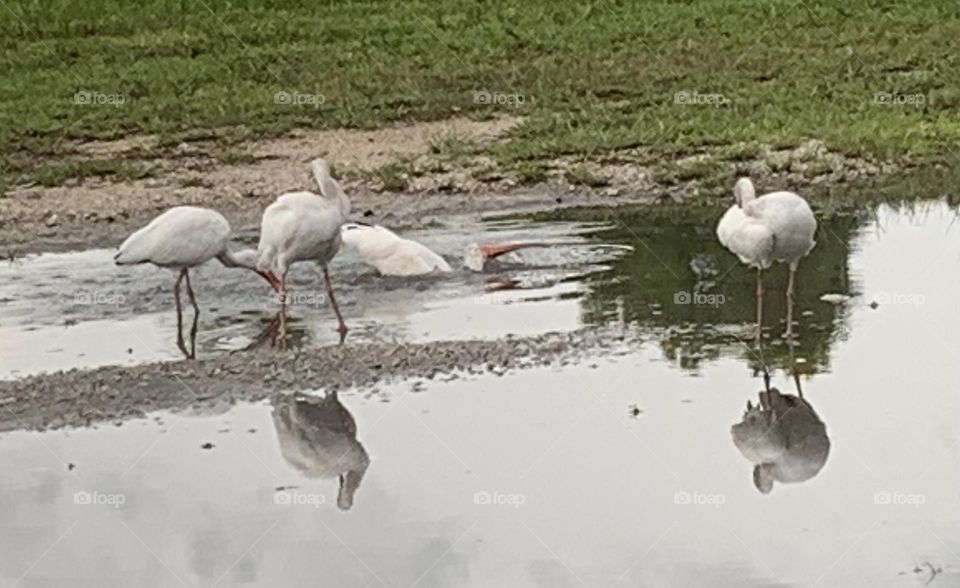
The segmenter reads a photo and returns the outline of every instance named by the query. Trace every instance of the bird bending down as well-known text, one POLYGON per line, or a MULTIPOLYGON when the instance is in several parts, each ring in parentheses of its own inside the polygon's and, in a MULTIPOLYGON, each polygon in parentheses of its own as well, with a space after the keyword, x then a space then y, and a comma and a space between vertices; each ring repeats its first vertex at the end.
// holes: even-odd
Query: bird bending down
POLYGON ((195 358, 195 341, 199 309, 190 282, 188 270, 216 258, 226 267, 247 269, 256 272, 275 288, 279 286, 274 276, 257 268, 258 253, 250 249, 232 253, 227 247, 232 234, 229 223, 223 215, 211 209, 189 206, 180 206, 169 209, 129 236, 120 246, 114 258, 117 265, 127 265, 149 263, 176 271, 178 275, 174 287, 178 329, 177 345, 187 358, 195 358), (187 293, 194 310, 194 318, 191 330, 191 352, 187 351, 183 340, 180 290, 182 281, 186 284, 187 293))
POLYGON ((751 179, 743 177, 736 182, 734 189, 736 203, 728 209, 718 224, 716 233, 720 242, 744 263, 757 269, 757 337, 761 337, 763 297, 762 272, 776 262, 789 263, 789 277, 786 295, 787 305, 786 338, 792 339, 793 311, 795 273, 800 260, 808 254, 815 245, 814 237, 817 222, 807 201, 795 193, 784 191, 773 192, 757 197, 751 179))
POLYGON ((398 276, 407 276, 422 275, 439 272, 444 273, 452 271, 448 263, 439 255, 420 243, 401 237, 385 227, 357 222, 350 222, 341 226, 341 236, 344 243, 356 250, 364 262, 376 268, 381 275, 398 276))
MULTIPOLYGON (((348 332, 335 298, 328 271, 328 265, 340 248, 342 241, 340 229, 350 211, 350 202, 337 181, 331 177, 328 163, 322 159, 310 162, 313 174, 322 195, 307 191, 284 193, 276 201, 267 207, 262 218, 257 267, 260 271, 279 276, 278 290, 283 308, 287 301, 286 276, 291 264, 302 261, 314 261, 322 267, 327 295, 339 323, 338 330, 342 344, 348 332)), ((285 314, 281 313, 281 340, 285 337, 285 314)))

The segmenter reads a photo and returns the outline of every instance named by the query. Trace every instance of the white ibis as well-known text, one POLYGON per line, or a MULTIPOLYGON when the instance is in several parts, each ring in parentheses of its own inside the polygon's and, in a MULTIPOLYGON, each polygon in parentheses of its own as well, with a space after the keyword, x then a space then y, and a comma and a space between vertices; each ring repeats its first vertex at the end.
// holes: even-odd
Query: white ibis
POLYGON ((223 215, 211 209, 189 206, 177 206, 166 211, 132 234, 121 244, 114 258, 117 265, 128 265, 146 263, 173 270, 178 273, 174 288, 178 327, 177 345, 187 358, 195 358, 195 339, 199 310, 189 278, 189 269, 215 258, 227 267, 248 269, 257 273, 276 289, 279 285, 274 276, 257 268, 258 253, 250 249, 232 253, 227 247, 232 233, 229 223, 223 215), (183 341, 180 290, 182 281, 186 284, 187 292, 195 313, 191 335, 191 351, 187 352, 183 341))
POLYGON ((807 201, 795 193, 784 191, 773 192, 757 197, 751 179, 743 177, 736 182, 734 192, 736 203, 728 209, 718 224, 716 233, 721 243, 728 249, 737 255, 742 262, 757 269, 757 334, 759 338, 762 321, 762 301, 763 295, 762 272, 776 262, 789 263, 789 277, 786 295, 787 299, 786 335, 789 340, 792 335, 795 272, 801 259, 807 255, 815 245, 814 236, 817 226, 817 222, 807 201))
MULTIPOLYGON (((327 297, 339 322, 338 329, 342 343, 348 331, 337 304, 328 272, 328 265, 340 248, 342 241, 340 228, 350 211, 350 201, 336 180, 331 177, 328 163, 321 158, 311 162, 312 171, 320 189, 320 195, 307 191, 284 193, 264 211, 258 248, 259 258, 257 265, 260 270, 279 276, 279 291, 282 305, 286 304, 286 276, 291 264, 309 260, 322 266, 327 297)), ((281 337, 285 336, 285 325, 281 324, 281 337)))
POLYGON ((412 240, 401 237, 386 227, 358 222, 350 222, 341 226, 341 235, 344 243, 354 248, 364 262, 376 268, 381 275, 398 276, 424 275, 434 273, 444 273, 452 271, 450 265, 439 255, 420 243, 412 240))

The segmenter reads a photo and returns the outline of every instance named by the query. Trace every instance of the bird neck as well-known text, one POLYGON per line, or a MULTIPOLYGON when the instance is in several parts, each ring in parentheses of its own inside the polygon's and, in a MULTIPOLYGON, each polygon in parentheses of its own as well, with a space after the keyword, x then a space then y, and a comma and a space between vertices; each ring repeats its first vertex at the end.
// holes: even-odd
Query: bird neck
POLYGON ((246 249, 238 252, 233 252, 226 250, 218 256, 218 259, 224 266, 232 268, 242 268, 257 271, 257 265, 259 257, 257 251, 252 249, 246 249))
POLYGON ((351 207, 349 199, 344 192, 337 181, 331 176, 328 164, 320 159, 311 162, 311 168, 315 179, 321 192, 322 196, 334 201, 337 205, 342 214, 346 217, 350 212, 351 207))
POLYGON ((741 180, 735 185, 735 196, 738 206, 742 208, 750 202, 756 199, 755 190, 753 184, 749 180, 745 181, 741 180))

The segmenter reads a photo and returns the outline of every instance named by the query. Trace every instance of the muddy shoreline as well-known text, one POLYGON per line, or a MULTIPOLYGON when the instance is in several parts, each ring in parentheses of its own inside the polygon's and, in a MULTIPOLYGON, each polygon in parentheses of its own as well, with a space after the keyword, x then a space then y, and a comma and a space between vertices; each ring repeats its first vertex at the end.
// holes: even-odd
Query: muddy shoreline
MULTIPOLYGON (((475 218, 494 213, 503 214, 541 211, 561 207, 606 205, 616 206, 651 202, 651 198, 640 196, 604 200, 588 193, 572 193, 559 197, 545 188, 508 194, 455 194, 393 195, 369 193, 352 196, 353 218, 388 225, 396 229, 424 228, 453 216, 475 218)), ((59 215, 53 227, 45 220, 24 221, 2 229, 2 247, 0 253, 6 258, 45 252, 65 252, 96 248, 112 248, 118 246, 131 232, 144 225, 167 206, 139 211, 129 211, 106 218, 84 220, 75 216, 61 220, 59 215)), ((237 240, 249 244, 256 243, 262 211, 273 198, 250 202, 194 200, 177 203, 214 207, 225 215, 231 223, 237 240)))
POLYGON ((560 206, 606 206, 660 202, 723 202, 736 175, 751 175, 761 190, 782 189, 811 192, 824 186, 842 185, 894 175, 909 166, 909 162, 876 162, 829 151, 821 141, 810 140, 794 148, 752 147, 736 154, 719 149, 671 158, 659 157, 643 148, 622 150, 597 161, 568 155, 544 163, 541 174, 532 179, 504 169, 482 152, 445 152, 442 146, 453 137, 458 145, 482 146, 502 140, 521 120, 503 117, 485 121, 462 119, 392 126, 374 131, 343 130, 301 131, 251 143, 242 154, 226 158, 220 145, 198 142, 158 148, 155 137, 135 137, 107 142, 92 141, 63 147, 64 153, 48 157, 68 162, 98 160, 136 163, 152 170, 148 177, 120 182, 104 176, 69 180, 58 186, 16 185, 0 196, 0 255, 7 258, 33 253, 116 247, 128 234, 171 206, 190 204, 215 208, 228 216, 240 241, 255 241, 262 210, 284 191, 316 189, 305 162, 317 155, 329 158, 353 202, 352 216, 398 228, 421 228, 451 216, 543 210, 560 206))
POLYGON ((141 417, 153 410, 188 410, 200 414, 239 402, 256 402, 276 392, 307 389, 334 390, 355 387, 377 393, 376 384, 413 378, 452 379, 486 373, 502 375, 510 370, 547 365, 578 363, 592 358, 627 353, 643 341, 635 329, 609 326, 528 337, 510 337, 495 341, 451 341, 424 343, 347 345, 283 352, 268 350, 240 353, 195 361, 159 362, 134 366, 112 366, 36 375, 0 382, 0 431, 23 429, 36 430, 91 426, 141 417))

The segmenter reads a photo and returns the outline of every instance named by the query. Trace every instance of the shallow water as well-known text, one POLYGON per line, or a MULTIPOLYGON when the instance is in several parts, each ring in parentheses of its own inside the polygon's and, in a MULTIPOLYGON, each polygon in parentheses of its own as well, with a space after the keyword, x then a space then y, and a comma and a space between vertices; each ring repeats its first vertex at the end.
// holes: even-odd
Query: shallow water
MULTIPOLYGON (((26 586, 83 585, 580 586, 949 586, 960 584, 960 416, 960 336, 955 328, 960 238, 952 210, 937 202, 909 209, 886 208, 825 223, 798 277, 799 347, 792 356, 780 340, 784 270, 768 275, 765 345, 761 353, 750 341, 754 277, 713 243, 711 227, 696 217, 645 218, 649 211, 617 211, 604 230, 554 221, 555 236, 573 228, 585 240, 631 243, 637 250, 621 257, 599 252, 574 268, 540 258, 528 284, 547 274, 544 288, 480 295, 485 276, 459 274, 424 291, 430 296, 408 316, 410 284, 396 285, 396 332, 416 340, 552 330, 613 321, 637 323, 650 341, 626 353, 563 366, 466 379, 400 383, 369 391, 342 391, 337 401, 299 405, 287 396, 263 404, 215 407, 208 414, 172 413, 91 429, 3 434, 0 459, 11 466, 0 482, 4 499, 0 576, 26 586), (790 405, 778 427, 762 420, 742 452, 730 433, 764 387, 757 368, 766 363, 790 405), (745 453, 760 454, 779 469, 757 477, 745 453), (363 474, 353 493, 336 475, 363 474), (819 300, 824 293, 853 296, 839 306, 819 300), (790 368, 795 366, 806 405, 800 402, 790 368)), ((68 328, 27 318, 22 306, 6 304, 3 325, 23 337, 48 329, 72 330, 97 321, 97 315, 68 328)), ((342 270, 348 297, 360 298, 379 289, 377 281, 342 270)), ((161 356, 166 333, 159 315, 148 314, 142 328, 154 332, 143 347, 161 356)), ((242 331, 208 338, 208 354, 250 335, 242 331)), ((150 353, 118 359, 107 349, 91 362, 137 361, 150 353)), ((22 360, 25 372, 45 363, 22 360)))
MULTIPOLYGON (((580 325, 577 297, 584 287, 579 280, 590 274, 607 270, 609 262, 625 252, 596 246, 580 235, 597 230, 596 224, 569 222, 539 223, 532 231, 528 222, 502 221, 479 225, 455 226, 407 234, 448 257, 456 270, 449 275, 418 279, 382 278, 346 248, 335 259, 331 268, 339 304, 351 329, 350 342, 381 341, 423 341, 533 334, 550 330, 573 329, 580 325), (460 262, 464 249, 472 242, 508 243, 520 240, 562 241, 585 245, 515 254, 482 275, 468 271, 460 262), (502 283, 510 283, 510 289, 492 290, 502 283)), ((75 253, 34 255, 0 266, 0 378, 80 367, 183 359, 175 344, 177 327, 172 290, 175 273, 150 266, 114 267, 111 250, 93 250, 75 253)), ((237 351, 254 341, 270 322, 279 305, 271 289, 253 273, 227 269, 212 261, 191 273, 201 310, 197 346, 199 356, 237 351)), ((311 346, 332 344, 337 341, 336 324, 324 298, 321 273, 313 264, 300 264, 290 273, 290 328, 293 344, 311 346)), ((193 310, 186 310, 184 332, 188 332, 193 310)))

